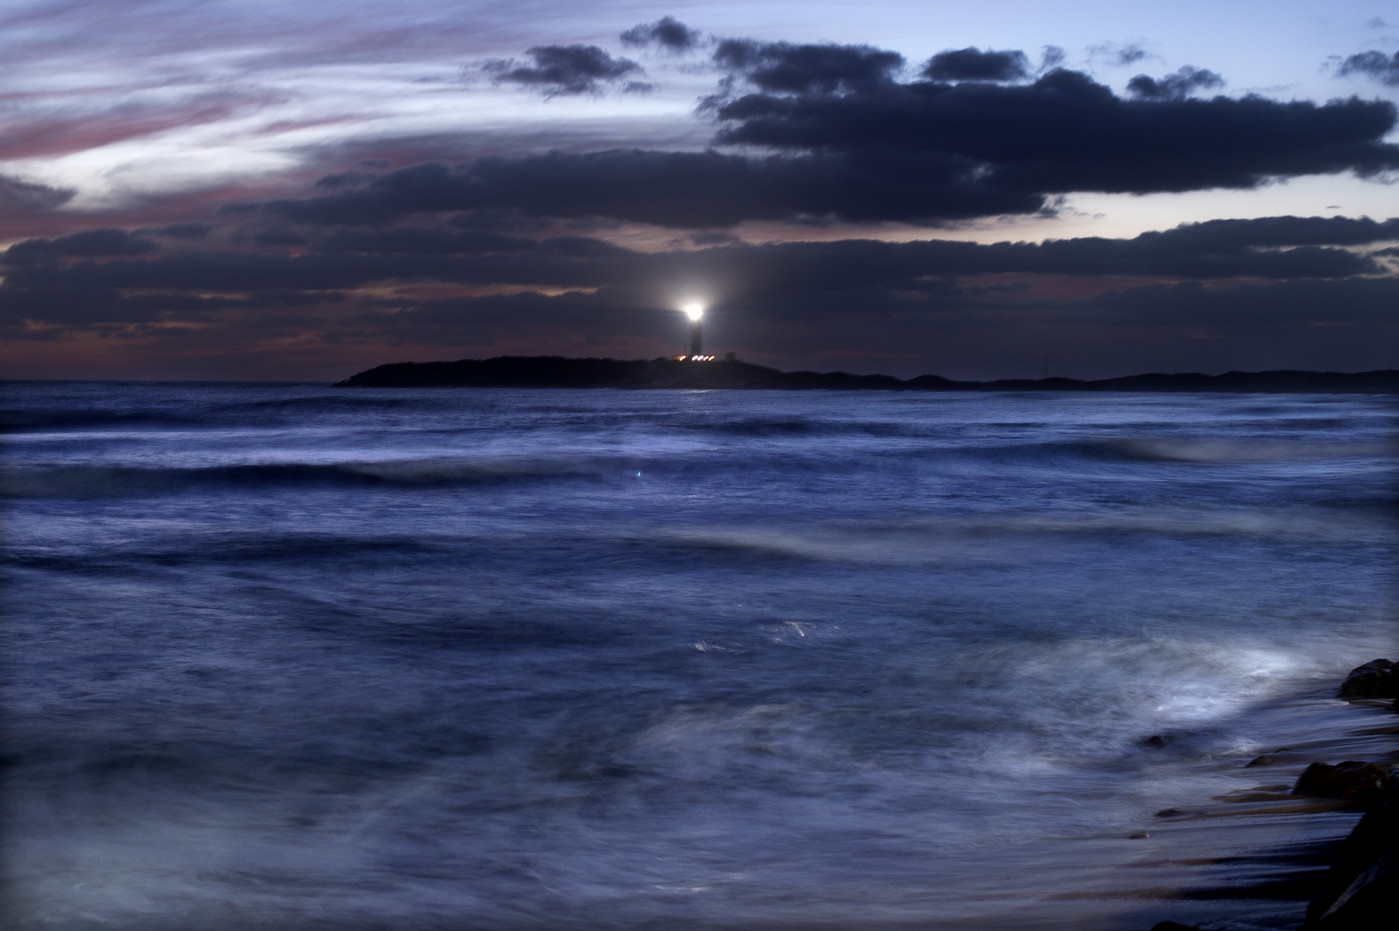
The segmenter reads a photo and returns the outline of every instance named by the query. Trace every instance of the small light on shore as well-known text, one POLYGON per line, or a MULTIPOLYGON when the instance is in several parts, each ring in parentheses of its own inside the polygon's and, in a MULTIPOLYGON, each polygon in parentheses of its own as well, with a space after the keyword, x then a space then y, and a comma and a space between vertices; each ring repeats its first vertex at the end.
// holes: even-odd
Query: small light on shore
POLYGON ((691 321, 699 321, 703 315, 704 310, 703 306, 697 303, 690 303, 683 306, 683 311, 691 321))

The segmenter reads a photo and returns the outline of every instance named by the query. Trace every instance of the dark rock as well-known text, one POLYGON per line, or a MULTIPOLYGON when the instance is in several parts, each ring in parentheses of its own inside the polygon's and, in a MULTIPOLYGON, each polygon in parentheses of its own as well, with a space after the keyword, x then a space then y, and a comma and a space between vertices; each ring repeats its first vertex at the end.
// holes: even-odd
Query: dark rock
POLYGON ((1390 698, 1399 699, 1399 665, 1386 659, 1377 659, 1356 668, 1349 673, 1339 690, 1338 697, 1345 698, 1390 698))
POLYGON ((1175 808, 1167 808, 1158 811, 1155 813, 1156 817, 1165 818, 1176 817, 1185 814, 1183 810, 1175 808))
POLYGON ((1151 931, 1201 931, 1197 926, 1191 926, 1167 920, 1158 923, 1151 928, 1151 931))
POLYGON ((1364 802, 1378 798, 1384 789, 1392 766, 1360 761, 1344 761, 1335 765, 1317 762, 1308 766, 1298 779, 1292 790, 1292 794, 1364 802))
POLYGON ((1256 757, 1245 764, 1245 768, 1268 766, 1276 763, 1279 758, 1274 755, 1268 754, 1264 754, 1256 757))
POLYGON ((1392 927, 1399 923, 1399 783, 1391 781, 1385 789, 1382 803, 1365 815, 1339 847, 1320 891, 1308 906, 1304 928, 1308 931, 1346 931, 1392 927))
POLYGON ((1141 741, 1142 745, 1148 747, 1157 748, 1166 746, 1168 742, 1164 736, 1160 735, 1154 735, 1145 738, 1141 741))

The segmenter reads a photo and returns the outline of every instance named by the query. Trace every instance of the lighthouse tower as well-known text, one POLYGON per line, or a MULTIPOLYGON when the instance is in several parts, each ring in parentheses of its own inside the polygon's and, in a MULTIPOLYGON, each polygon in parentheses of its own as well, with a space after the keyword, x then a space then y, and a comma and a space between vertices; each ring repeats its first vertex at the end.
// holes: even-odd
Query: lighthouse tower
POLYGON ((684 306, 684 311, 690 322, 689 355, 690 360, 702 360, 702 340, 701 319, 703 315, 703 307, 695 302, 684 306))

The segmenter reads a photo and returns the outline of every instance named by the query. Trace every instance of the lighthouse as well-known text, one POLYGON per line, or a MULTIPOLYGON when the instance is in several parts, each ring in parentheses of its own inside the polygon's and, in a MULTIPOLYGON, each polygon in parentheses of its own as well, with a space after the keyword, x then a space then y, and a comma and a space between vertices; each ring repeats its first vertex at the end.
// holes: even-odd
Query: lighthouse
POLYGON ((701 322, 704 309, 699 303, 689 303, 683 309, 690 322, 689 351, 689 359, 697 361, 702 360, 702 339, 701 322))

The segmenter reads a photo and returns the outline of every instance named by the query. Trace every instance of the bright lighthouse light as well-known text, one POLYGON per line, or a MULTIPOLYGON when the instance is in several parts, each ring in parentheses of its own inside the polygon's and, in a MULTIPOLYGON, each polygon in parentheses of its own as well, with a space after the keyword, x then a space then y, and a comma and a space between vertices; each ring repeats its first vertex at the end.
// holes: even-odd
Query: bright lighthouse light
POLYGON ((691 321, 699 321, 703 314, 704 310, 703 306, 697 303, 691 303, 683 306, 683 311, 691 321))

